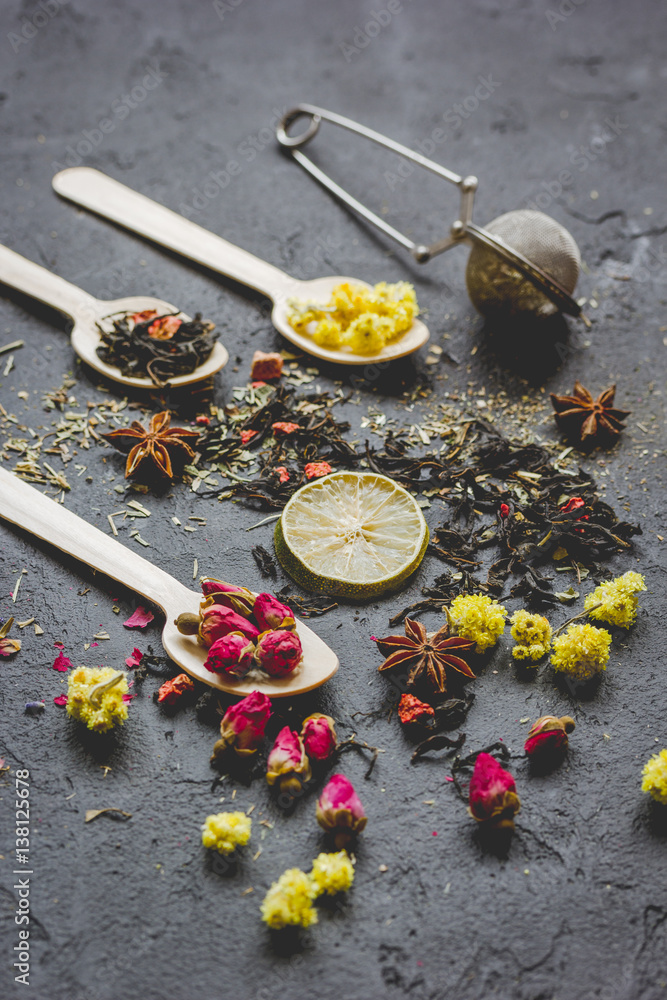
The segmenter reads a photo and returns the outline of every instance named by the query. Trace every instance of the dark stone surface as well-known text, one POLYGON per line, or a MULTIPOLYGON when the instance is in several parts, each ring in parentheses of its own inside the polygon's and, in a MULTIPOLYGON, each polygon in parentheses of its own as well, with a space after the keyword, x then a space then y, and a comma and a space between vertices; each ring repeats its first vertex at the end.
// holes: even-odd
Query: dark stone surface
MULTIPOLYGON (((280 346, 260 300, 62 202, 49 189, 52 173, 105 117, 115 128, 77 156, 300 277, 336 272, 376 280, 414 279, 433 336, 463 364, 426 368, 423 355, 369 383, 359 405, 346 408, 355 429, 370 403, 408 423, 418 422, 421 403, 408 415, 396 384, 427 380, 437 392, 506 388, 520 408, 544 398, 535 431, 554 438, 544 390, 569 391, 576 377, 597 389, 618 380, 620 405, 633 409, 627 432, 602 469, 610 503, 629 506, 645 535, 617 569, 641 568, 649 585, 637 626, 614 648, 608 672, 591 700, 578 702, 556 688, 547 668, 532 684, 516 680, 506 637, 476 686, 477 699, 466 726, 470 751, 501 737, 516 753, 526 734, 518 719, 553 710, 578 720, 567 763, 550 776, 531 777, 524 761, 513 764, 524 806, 507 856, 485 851, 439 760, 410 765, 410 748, 395 722, 350 717, 377 708, 388 691, 369 634, 386 634, 388 618, 441 569, 428 557, 408 593, 316 619, 316 629, 339 653, 343 669, 323 690, 279 711, 298 723, 307 712, 325 710, 385 752, 368 782, 361 757, 345 756, 341 767, 356 784, 370 819, 359 845, 356 884, 342 908, 290 943, 271 940, 257 913, 265 889, 287 866, 307 867, 322 845, 310 792, 287 817, 273 803, 264 780, 226 782, 213 793, 209 756, 215 729, 188 708, 170 716, 151 701, 160 678, 147 679, 122 731, 98 741, 84 738, 52 701, 63 681, 50 667, 58 639, 75 662, 120 664, 134 646, 160 648, 157 622, 144 636, 122 629, 134 597, 2 525, 0 615, 38 616, 44 636, 24 630, 21 654, 1 664, 2 752, 11 768, 30 768, 32 788, 31 996, 53 1000, 183 1000, 191 998, 374 1000, 385 997, 544 1000, 654 1000, 667 994, 666 822, 639 791, 641 766, 665 743, 664 533, 665 249, 665 14, 653 0, 633 3, 484 0, 463 4, 406 0, 364 48, 350 49, 385 3, 229 0, 228 4, 85 0, 4 3, 1 11, 2 242, 102 297, 143 293, 160 295, 216 320, 233 360, 218 378, 216 400, 222 403, 246 376, 253 349, 280 346), (586 265, 577 293, 590 299, 591 332, 574 323, 561 368, 545 363, 535 334, 535 379, 523 382, 490 348, 465 294, 463 250, 420 268, 350 216, 280 154, 267 136, 277 113, 303 99, 349 115, 414 147, 443 127, 435 157, 455 170, 480 176, 479 221, 534 201, 573 232, 586 265), (234 872, 218 871, 199 844, 199 824, 234 787, 237 807, 255 806, 253 843, 234 872), (473 96, 483 76, 494 92, 457 123, 455 106, 473 96), (109 806, 133 813, 128 823, 106 817, 84 826, 84 810, 109 806), (204 185, 232 159, 243 168, 222 191, 204 185), (42 718, 23 716, 25 700, 46 700, 42 718), (101 624, 111 641, 83 652, 101 624), (15 606, 8 597, 22 568, 27 568, 15 606), (155 88, 136 92, 153 66, 155 88)), ((178 485, 170 498, 151 499, 145 555, 188 584, 196 556, 200 570, 262 588, 248 540, 270 545, 271 527, 244 534, 257 515, 239 506, 200 500, 178 485), (208 515, 207 528, 186 535, 168 519, 208 515)), ((0 403, 25 426, 50 425, 40 397, 74 370, 76 409, 103 396, 72 356, 62 321, 14 296, 0 301, 1 343, 24 338, 14 371, 0 379, 0 403)), ((444 235, 457 207, 454 189, 418 174, 394 185, 395 162, 323 128, 312 153, 354 191, 420 237, 444 235)), ((122 465, 107 449, 95 447, 75 460, 89 467, 67 496, 66 506, 106 530, 122 465)), ((2 995, 21 995, 10 962, 17 936, 13 866, 13 770, 2 777, 2 995)))

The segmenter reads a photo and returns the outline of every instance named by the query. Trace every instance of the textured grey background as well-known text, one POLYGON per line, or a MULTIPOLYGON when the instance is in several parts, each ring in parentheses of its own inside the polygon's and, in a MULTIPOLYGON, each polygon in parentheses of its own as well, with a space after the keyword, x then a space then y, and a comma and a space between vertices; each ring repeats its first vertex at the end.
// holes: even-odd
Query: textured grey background
MULTIPOLYGON (((370 819, 359 846, 356 883, 340 914, 328 914, 290 946, 275 946, 257 914, 263 892, 287 866, 307 866, 322 845, 310 793, 287 818, 273 805, 262 777, 237 787, 235 804, 275 823, 260 827, 237 872, 222 877, 198 844, 200 822, 218 803, 208 759, 215 732, 189 709, 167 717, 150 699, 160 680, 148 678, 123 730, 107 740, 86 742, 52 701, 62 681, 50 668, 58 638, 76 663, 121 662, 134 645, 160 647, 157 624, 144 636, 121 628, 135 598, 2 525, 0 615, 39 616, 45 636, 25 635, 22 653, 0 666, 1 752, 11 766, 32 771, 32 996, 54 1000, 335 998, 657 1000, 667 994, 666 823, 638 789, 643 760, 666 742, 664 685, 664 547, 658 539, 663 517, 665 348, 665 13, 654 1, 480 0, 464 4, 431 0, 363 2, 131 0, 3 3, 0 25, 1 241, 98 295, 157 294, 216 320, 234 361, 218 376, 218 402, 246 375, 253 349, 280 345, 260 300, 58 200, 49 187, 56 164, 92 164, 300 277, 337 273, 415 282, 435 339, 463 363, 427 369, 422 356, 369 383, 360 405, 346 410, 356 428, 369 402, 412 424, 421 410, 406 415, 399 384, 426 380, 436 392, 507 388, 520 408, 544 399, 535 431, 553 437, 544 390, 569 391, 576 376, 597 390, 617 379, 619 404, 634 410, 624 439, 602 467, 607 497, 645 528, 633 557, 618 561, 618 569, 642 568, 650 584, 637 625, 615 650, 596 697, 578 704, 556 689, 546 669, 532 685, 517 682, 505 640, 476 686, 478 699, 466 725, 470 750, 501 737, 517 752, 526 734, 519 717, 570 711, 578 721, 567 764, 548 778, 529 777, 525 764, 514 764, 524 808, 507 858, 483 852, 439 761, 410 766, 410 748, 395 722, 349 717, 378 707, 387 690, 369 634, 386 634, 388 617, 442 569, 428 558, 407 594, 326 615, 315 627, 340 655, 343 669, 325 689, 292 708, 292 718, 323 709, 385 750, 369 782, 361 758, 345 757, 342 768, 356 784, 370 819), (574 324, 561 367, 527 383, 487 348, 483 328, 465 296, 463 250, 419 268, 350 216, 278 153, 269 135, 276 114, 299 101, 319 102, 415 147, 439 127, 447 131, 434 156, 454 170, 479 175, 478 221, 534 201, 570 228, 587 265, 576 294, 593 298, 591 332, 574 324), (85 809, 112 805, 134 813, 125 825, 105 817, 84 827, 85 809), (482 76, 494 91, 464 118, 454 108, 474 94, 482 76), (242 168, 224 188, 210 179, 232 160, 242 168), (113 637, 101 649, 82 650, 101 623, 113 637), (25 718, 24 701, 45 697, 45 717, 25 718), (115 127, 90 149, 90 133, 107 117, 115 127), (27 568, 16 607, 8 597, 23 567, 27 568), (134 92, 153 66, 155 87, 134 92), (121 597, 122 615, 110 613, 114 596, 121 597)), ((151 500, 145 554, 187 584, 195 556, 202 571, 262 587, 248 541, 270 544, 271 528, 242 532, 259 517, 241 507, 200 500, 176 486, 173 499, 151 500), (169 525, 170 514, 209 516, 208 527, 188 536, 169 525)), ((75 370, 77 406, 102 396, 71 354, 62 322, 37 307, 3 297, 0 342, 25 339, 10 377, 0 379, 0 402, 25 425, 49 425, 40 396, 75 370)), ((441 236, 455 215, 454 190, 417 173, 400 184, 383 175, 398 164, 323 129, 313 153, 353 189, 418 236, 441 236)), ((76 478, 66 506, 105 529, 122 464, 99 447, 83 457, 95 481, 76 478)), ((1 977, 13 997, 10 950, 16 939, 12 885, 13 793, 2 777, 1 977)))

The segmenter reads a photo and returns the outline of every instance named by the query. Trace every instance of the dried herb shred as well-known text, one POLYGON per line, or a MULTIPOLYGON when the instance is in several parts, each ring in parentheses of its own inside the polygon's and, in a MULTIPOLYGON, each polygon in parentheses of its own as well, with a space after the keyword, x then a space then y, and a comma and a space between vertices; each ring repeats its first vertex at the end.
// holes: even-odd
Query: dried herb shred
POLYGON ((152 309, 141 313, 125 313, 108 316, 109 326, 98 325, 102 341, 97 350, 98 356, 106 363, 119 369, 123 375, 138 378, 149 377, 156 386, 163 387, 170 379, 191 373, 211 355, 218 334, 214 332, 214 324, 203 320, 198 312, 192 321, 180 320, 176 314, 161 315, 152 309))

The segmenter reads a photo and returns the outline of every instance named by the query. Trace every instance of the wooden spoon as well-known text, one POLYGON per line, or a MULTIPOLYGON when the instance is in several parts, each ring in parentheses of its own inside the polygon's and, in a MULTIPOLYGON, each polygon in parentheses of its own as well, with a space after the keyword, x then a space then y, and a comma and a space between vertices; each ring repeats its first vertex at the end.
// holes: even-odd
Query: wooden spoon
POLYGON ((301 621, 297 619, 297 631, 303 647, 303 662, 292 675, 282 679, 267 677, 236 681, 212 673, 204 668, 206 652, 193 638, 179 633, 172 620, 182 612, 197 613, 201 595, 184 586, 164 571, 0 467, 0 516, 46 541, 111 578, 129 587, 161 608, 167 618, 162 633, 162 643, 167 654, 191 676, 225 692, 241 696, 257 690, 272 698, 298 695, 318 687, 332 677, 339 667, 338 657, 318 636, 301 621))
POLYGON ((328 361, 348 365, 372 365, 396 359, 413 353, 429 341, 430 333, 425 324, 417 319, 402 336, 375 354, 369 355, 354 354, 350 349, 334 350, 319 346, 310 337, 297 333, 288 322, 289 300, 294 299, 326 304, 335 285, 345 282, 371 287, 357 278, 341 276, 324 277, 308 280, 296 279, 185 218, 92 168, 74 167, 58 172, 53 179, 53 187, 60 195, 157 243, 215 271, 261 292, 273 301, 272 322, 284 337, 304 352, 328 361))
MULTIPOLYGON (((96 324, 116 313, 135 313, 155 308, 159 315, 177 313, 186 323, 190 318, 170 304, 153 297, 135 296, 109 301, 98 300, 78 287, 0 244, 0 282, 49 305, 72 318, 74 322, 71 337, 73 349, 89 366, 114 381, 139 388, 156 388, 148 376, 144 378, 123 375, 120 370, 104 362, 96 352, 101 343, 100 332, 96 324)), ((210 377, 228 362, 228 351, 217 341, 209 357, 189 374, 177 376, 167 380, 169 386, 183 386, 198 382, 210 377)))

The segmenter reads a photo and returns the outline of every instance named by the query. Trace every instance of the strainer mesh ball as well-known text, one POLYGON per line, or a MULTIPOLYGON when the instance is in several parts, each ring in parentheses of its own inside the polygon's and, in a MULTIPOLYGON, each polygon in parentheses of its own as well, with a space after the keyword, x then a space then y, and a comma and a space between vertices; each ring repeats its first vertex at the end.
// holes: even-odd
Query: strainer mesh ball
MULTIPOLYGON (((578 279, 580 264, 580 255, 576 242, 566 229, 550 217, 538 211, 523 209, 501 215, 485 227, 486 231, 498 237, 558 283, 570 296, 573 292, 578 279)), ((548 316, 558 312, 558 306, 522 272, 492 249, 479 242, 474 241, 466 271, 466 282, 470 299, 481 314, 490 316, 499 314, 509 316, 525 313, 532 313, 538 316, 548 316)))

